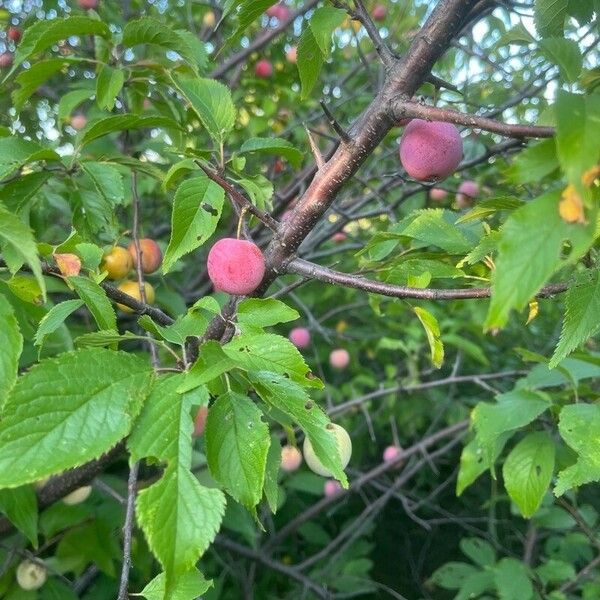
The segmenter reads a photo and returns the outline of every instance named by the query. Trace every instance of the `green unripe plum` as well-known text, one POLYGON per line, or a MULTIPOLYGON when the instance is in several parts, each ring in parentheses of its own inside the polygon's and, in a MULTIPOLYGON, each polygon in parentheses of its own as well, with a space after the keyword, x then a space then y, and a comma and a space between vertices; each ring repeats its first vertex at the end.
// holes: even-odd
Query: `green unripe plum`
MULTIPOLYGON (((342 468, 346 467, 350 460, 352 452, 352 443, 349 435, 344 428, 336 424, 332 424, 331 429, 335 436, 341 461, 342 468)), ((305 439, 303 448, 304 458, 308 467, 315 473, 325 477, 330 477, 334 474, 323 465, 316 455, 310 441, 307 436, 305 439)))
POLYGON ((31 560, 24 560, 18 565, 16 572, 16 577, 18 585, 24 590, 28 591, 37 590, 43 586, 47 578, 47 572, 44 566, 31 560))

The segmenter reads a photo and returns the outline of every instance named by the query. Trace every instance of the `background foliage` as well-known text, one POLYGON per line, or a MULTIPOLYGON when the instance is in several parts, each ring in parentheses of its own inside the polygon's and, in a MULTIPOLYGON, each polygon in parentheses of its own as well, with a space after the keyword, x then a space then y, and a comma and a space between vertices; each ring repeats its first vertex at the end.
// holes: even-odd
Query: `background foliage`
POLYGON ((600 125, 597 0, 482 1, 476 4, 414 100, 497 120, 501 128, 463 127, 464 159, 456 173, 438 185, 449 194, 440 204, 430 198, 430 185, 408 179, 398 160, 399 125, 390 128, 357 171, 327 197, 328 209, 302 241, 298 257, 397 288, 391 297, 296 275, 293 265, 259 297, 232 303, 224 293, 214 293, 206 269, 207 251, 221 237, 250 236, 269 254, 273 247, 263 211, 294 232, 312 188, 318 162, 331 159, 346 130, 362 141, 360 114, 379 109, 390 76, 375 48, 377 37, 395 58, 410 53, 437 1, 385 2, 386 18, 374 24, 368 15, 375 3, 285 2, 290 16, 267 17, 272 1, 180 2, 102 1, 93 9, 47 1, 5 3, 0 18, 24 32, 18 43, 1 33, 0 44, 14 61, 1 71, 0 120, 0 490, 0 598, 29 600, 117 598, 124 557, 132 557, 124 588, 152 599, 233 598, 567 598, 600 599, 597 482, 600 478, 600 409, 598 405, 600 288, 598 265, 600 125), (100 266, 104 252, 138 237, 155 238, 165 254, 160 271, 146 277, 156 291, 155 307, 123 298, 100 266), (300 443, 305 435, 345 489, 324 498, 324 480, 305 468, 287 475, 278 468, 281 442, 300 443), (25 591, 15 581, 16 568, 26 558, 43 562, 49 578, 39 590, 25 591), (350 431, 354 454, 344 473, 328 420, 350 431), (286 338, 292 326, 309 328, 313 342, 301 352, 286 338), (327 360, 333 348, 346 348, 352 358, 346 371, 332 369, 327 360), (503 123, 553 127, 551 135, 517 135, 503 123), (84 502, 70 506, 60 498, 91 481, 92 493, 84 502), (481 191, 474 204, 456 194, 465 179, 477 181, 481 191), (193 415, 210 404, 206 433, 193 438, 193 415), (393 443, 405 450, 395 462, 382 463, 382 451, 393 443), (255 64, 268 58, 274 73, 267 79, 256 76, 255 64), (446 299, 415 299, 428 288, 448 291, 446 299), (60 263, 63 254, 77 255, 82 269, 60 263), (469 299, 456 299, 453 289, 468 290, 469 299), (131 513, 137 476, 135 524, 131 513), (240 198, 258 209, 241 210, 240 198), (297 46, 297 64, 286 55, 297 46), (114 306, 128 301, 129 313, 114 306))

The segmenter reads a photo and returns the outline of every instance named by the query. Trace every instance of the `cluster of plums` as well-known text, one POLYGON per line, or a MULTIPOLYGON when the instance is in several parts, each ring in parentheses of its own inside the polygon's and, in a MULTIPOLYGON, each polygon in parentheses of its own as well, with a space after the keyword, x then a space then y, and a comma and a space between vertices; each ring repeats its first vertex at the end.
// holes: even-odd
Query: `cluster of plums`
MULTIPOLYGON (((113 280, 124 280, 134 268, 137 262, 137 254, 135 242, 131 242, 127 248, 117 245, 104 254, 100 268, 107 273, 107 278, 113 280)), ((160 268, 162 261, 162 253, 159 246, 153 239, 143 238, 139 242, 141 253, 141 266, 143 273, 148 274, 154 273, 160 268)), ((125 280, 117 288, 134 299, 141 301, 141 295, 138 282, 134 280, 125 280)), ((152 285, 146 282, 144 286, 145 290, 146 302, 152 304, 155 299, 155 292, 152 285)), ((125 312, 134 312, 131 308, 118 303, 119 308, 125 312)))

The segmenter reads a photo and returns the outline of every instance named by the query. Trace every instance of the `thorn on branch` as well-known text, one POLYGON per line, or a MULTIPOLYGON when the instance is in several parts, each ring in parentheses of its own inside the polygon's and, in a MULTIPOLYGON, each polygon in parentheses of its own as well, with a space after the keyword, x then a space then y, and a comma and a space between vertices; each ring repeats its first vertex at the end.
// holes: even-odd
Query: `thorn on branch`
POLYGON ((310 131, 306 125, 303 126, 305 130, 308 138, 310 147, 316 163, 317 165, 317 170, 320 171, 324 167, 325 163, 319 148, 314 139, 310 131))
POLYGON ((352 139, 350 136, 339 123, 329 109, 322 99, 320 102, 321 107, 327 118, 329 123, 339 136, 343 143, 347 144, 351 143, 352 139))

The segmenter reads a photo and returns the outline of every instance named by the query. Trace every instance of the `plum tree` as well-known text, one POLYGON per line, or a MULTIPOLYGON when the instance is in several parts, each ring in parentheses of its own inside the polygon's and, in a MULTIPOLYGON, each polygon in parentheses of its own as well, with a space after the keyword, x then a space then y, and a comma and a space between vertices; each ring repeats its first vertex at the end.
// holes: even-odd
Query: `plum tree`
POLYGON ((400 159, 403 166, 410 176, 420 181, 437 181, 445 178, 454 172, 462 159, 463 151, 462 139, 458 130, 453 124, 435 121, 427 121, 420 119, 413 119, 405 128, 400 145, 400 159))
POLYGON ((206 426, 206 422, 208 414, 208 406, 201 406, 198 410, 194 419, 194 429, 193 436, 196 437, 203 435, 206 426))
POLYGON ((86 10, 96 9, 98 5, 98 0, 77 0, 78 6, 83 9, 86 10))
POLYGON ((330 365, 334 368, 340 370, 346 369, 350 362, 350 356, 349 352, 345 349, 335 349, 330 353, 329 360, 330 365))
POLYGON ((303 459, 302 454, 299 449, 294 446, 288 444, 282 447, 281 452, 281 467, 283 471, 287 472, 291 472, 295 471, 299 468, 301 464, 303 459))
POLYGON ((0 54, 0 68, 6 68, 12 66, 13 60, 13 55, 9 52, 5 52, 0 54))
POLYGON ((21 29, 15 26, 10 26, 7 30, 7 38, 12 41, 16 43, 17 43, 21 40, 22 34, 22 33, 21 29))
POLYGON ((117 280, 125 278, 134 267, 132 256, 126 249, 120 246, 114 246, 113 248, 104 254, 100 267, 100 271, 106 271, 108 279, 117 280))
POLYGON ((432 201, 441 202, 445 200, 448 196, 448 192, 445 190, 441 188, 432 188, 429 193, 429 196, 432 201))
POLYGON ((332 479, 328 479, 324 484, 324 487, 323 491, 325 496, 328 497, 335 495, 343 489, 340 483, 336 480, 332 479))
POLYGON ((77 131, 79 131, 84 128, 87 124, 87 119, 85 115, 80 114, 76 114, 71 117, 70 121, 70 125, 77 131))
POLYGON ((207 264, 208 274, 216 290, 225 292, 234 295, 247 295, 253 292, 260 285, 265 273, 265 264, 264 257, 260 249, 253 242, 232 238, 223 238, 214 244, 209 252, 207 264))
POLYGON ((43 586, 47 578, 47 570, 40 562, 27 559, 19 564, 16 571, 16 577, 18 585, 24 590, 29 591, 37 590, 43 586))
POLYGON ((377 4, 373 9, 371 13, 371 15, 374 21, 381 21, 385 20, 387 14, 387 10, 385 6, 381 4, 377 4))
POLYGON ((273 73, 273 68, 271 62, 266 59, 261 59, 256 63, 255 68, 255 73, 257 77, 262 78, 269 78, 273 73))
MULTIPOLYGON (((352 452, 352 443, 349 435, 345 429, 339 425, 332 424, 328 426, 335 436, 341 461, 342 468, 346 467, 350 460, 352 452)), ((308 467, 314 472, 325 477, 331 477, 332 473, 329 469, 325 467, 315 454, 312 444, 307 436, 304 441, 303 450, 304 458, 308 467)))
MULTIPOLYGON (((158 244, 153 239, 145 238, 141 238, 139 242, 141 253, 141 257, 142 269, 144 273, 149 274, 153 273, 160 268, 162 261, 162 253, 158 244)), ((135 242, 131 242, 128 247, 128 250, 132 257, 134 267, 137 263, 137 252, 135 242)))
MULTIPOLYGON (((139 285, 137 281, 123 281, 118 287, 118 289, 141 303, 142 299, 139 285)), ((145 282, 144 287, 146 303, 150 304, 154 303, 155 297, 155 292, 153 286, 147 282, 145 282)), ((122 304, 117 304, 118 308, 127 313, 133 313, 134 310, 122 304)))
POLYGON ((84 502, 91 494, 93 488, 89 485, 83 486, 76 489, 62 499, 63 503, 67 505, 76 505, 84 502))
POLYGON ((307 348, 310 344, 311 340, 311 336, 309 330, 303 327, 298 327, 291 330, 288 337, 291 342, 298 348, 301 349, 307 348))

